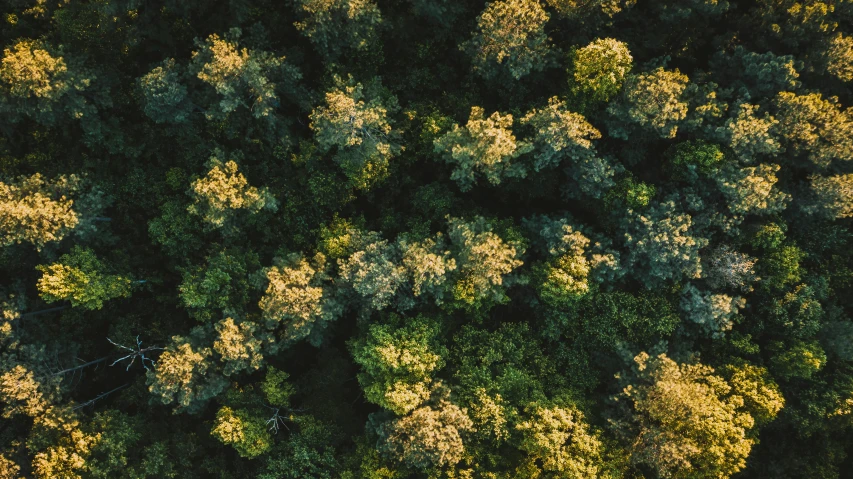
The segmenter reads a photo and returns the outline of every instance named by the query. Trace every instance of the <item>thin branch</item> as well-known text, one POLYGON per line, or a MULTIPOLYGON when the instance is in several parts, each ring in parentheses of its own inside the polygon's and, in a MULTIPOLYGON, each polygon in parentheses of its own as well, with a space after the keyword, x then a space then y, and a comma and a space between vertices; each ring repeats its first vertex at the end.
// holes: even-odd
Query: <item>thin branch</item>
POLYGON ((90 400, 83 403, 77 405, 71 410, 77 410, 92 405, 97 401, 105 397, 114 392, 129 386, 131 383, 127 383, 109 391, 102 393, 94 398, 90 400))
POLYGON ((58 376, 70 372, 75 372, 85 368, 89 366, 97 364, 108 360, 109 356, 91 361, 75 367, 64 369, 53 374, 52 376, 58 376))
POLYGON ((24 314, 23 313, 20 317, 22 318, 35 316, 52 312, 60 311, 68 308, 68 306, 59 306, 61 307, 56 307, 24 314))

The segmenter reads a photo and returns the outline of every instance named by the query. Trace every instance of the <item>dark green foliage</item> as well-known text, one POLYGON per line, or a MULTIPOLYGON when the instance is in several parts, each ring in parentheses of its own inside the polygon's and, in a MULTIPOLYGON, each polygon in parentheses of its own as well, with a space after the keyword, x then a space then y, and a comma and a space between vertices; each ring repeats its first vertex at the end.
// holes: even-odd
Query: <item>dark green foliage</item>
POLYGON ((845 0, 226 0, 0 0, 0 478, 55 479, 553 479, 844 478, 853 462, 853 4, 845 0))

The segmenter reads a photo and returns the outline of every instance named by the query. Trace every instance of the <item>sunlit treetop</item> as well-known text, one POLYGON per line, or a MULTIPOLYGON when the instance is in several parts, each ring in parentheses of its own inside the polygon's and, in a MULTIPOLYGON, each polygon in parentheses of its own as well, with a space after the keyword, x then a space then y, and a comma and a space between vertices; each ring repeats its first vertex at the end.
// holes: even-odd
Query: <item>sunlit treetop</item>
POLYGON ((503 72, 507 72, 513 79, 517 80, 527 75, 532 71, 540 71, 549 66, 550 40, 545 32, 544 27, 550 17, 537 0, 499 0, 487 4, 485 9, 478 18, 477 27, 472 39, 463 46, 470 51, 473 58, 475 71, 487 78, 499 77, 503 72))

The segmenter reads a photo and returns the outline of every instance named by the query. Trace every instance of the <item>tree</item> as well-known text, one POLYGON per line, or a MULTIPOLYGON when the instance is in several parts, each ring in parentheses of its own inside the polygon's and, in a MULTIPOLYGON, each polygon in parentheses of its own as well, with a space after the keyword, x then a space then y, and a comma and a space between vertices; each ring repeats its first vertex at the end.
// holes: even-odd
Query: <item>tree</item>
POLYGON ((484 175, 491 185, 499 185, 504 178, 522 177, 526 175, 525 167, 514 161, 521 155, 531 151, 532 146, 523 142, 517 142, 511 130, 514 118, 510 114, 502 116, 498 111, 486 118, 484 108, 472 107, 469 119, 465 127, 454 125, 452 130, 434 141, 434 151, 442 155, 442 159, 454 167, 451 177, 459 186, 462 191, 469 191, 476 182, 478 173, 484 175))
POLYGON ((394 320, 386 324, 371 324, 364 335, 358 337, 349 344, 355 361, 363 369, 357 377, 367 399, 399 415, 408 414, 430 398, 430 389, 434 374, 444 366, 447 349, 438 341, 441 332, 440 325, 434 320, 421 315, 410 319, 393 316, 394 320))
POLYGON ((602 444, 596 435, 585 422, 583 413, 575 407, 533 403, 527 408, 528 419, 519 422, 515 427, 522 435, 520 448, 542 463, 542 467, 545 471, 556 473, 557 477, 575 478, 590 477, 598 477, 600 470, 602 444))
POLYGON ((20 476, 20 466, 4 455, 0 455, 0 479, 14 479, 20 476))
POLYGON ((450 251, 446 249, 446 241, 444 236, 439 233, 433 238, 427 238, 421 241, 412 241, 404 237, 399 238, 397 243, 402 255, 402 264, 406 271, 409 280, 412 286, 412 293, 416 298, 427 294, 439 305, 443 303, 449 274, 456 269, 456 260, 451 257, 450 251))
POLYGON ((545 1, 562 16, 574 21, 584 22, 597 15, 611 18, 624 9, 632 7, 636 2, 636 0, 547 0, 545 1))
POLYGON ((751 247, 759 249, 773 251, 782 246, 786 238, 787 226, 784 222, 769 222, 758 227, 750 242, 751 247))
POLYGON ((815 212, 830 219, 836 220, 853 216, 853 174, 843 174, 831 176, 811 176, 809 185, 812 198, 811 205, 807 205, 807 211, 815 212))
POLYGON ((257 478, 262 479, 299 479, 305 477, 309 477, 321 479, 330 479, 343 476, 338 474, 340 465, 336 456, 340 454, 331 444, 335 438, 333 427, 306 415, 298 421, 299 431, 292 433, 287 440, 278 442, 274 449, 267 456, 266 465, 263 471, 257 478))
POLYGON ((780 92, 775 99, 776 116, 779 121, 779 130, 788 148, 793 154, 803 156, 819 169, 827 169, 835 160, 846 161, 853 159, 853 122, 849 111, 842 111, 837 99, 833 97, 825 99, 818 93, 799 95, 789 92, 780 92))
POLYGON ((689 283, 682 288, 681 308, 688 320, 698 325, 704 334, 717 338, 722 337, 724 333, 733 327, 733 316, 746 305, 746 300, 740 297, 734 297, 724 294, 715 294, 706 291, 702 291, 689 283))
POLYGON ((242 159, 242 154, 236 152, 231 155, 232 159, 224 161, 225 155, 223 151, 216 148, 206 165, 209 169, 206 175, 192 182, 189 193, 193 198, 193 203, 187 208, 190 213, 200 216, 212 230, 230 226, 224 230, 229 233, 234 227, 235 216, 238 210, 246 210, 251 214, 257 213, 264 209, 275 211, 279 204, 266 188, 257 188, 249 185, 245 176, 238 171, 238 161, 242 159))
POLYGON ((41 175, 37 173, 29 177, 21 176, 16 183, 5 183, 0 180, 0 228, 4 232, 0 236, 0 246, 7 246, 24 242, 32 243, 39 251, 49 243, 60 241, 76 229, 82 234, 89 232, 93 229, 92 222, 95 212, 103 205, 103 198, 99 190, 92 188, 88 193, 83 190, 84 179, 75 175, 59 176, 52 180, 47 180, 41 175))
POLYGON ((712 478, 727 477, 743 469, 754 442, 746 433, 754 426, 754 419, 744 409, 744 399, 740 396, 731 394, 733 388, 711 368, 700 363, 678 364, 664 354, 656 356, 641 353, 635 357, 632 378, 616 400, 628 402, 632 412, 629 420, 635 431, 632 447, 632 457, 635 462, 647 464, 662 477, 693 477, 712 478))
POLYGON ((547 335, 552 338, 568 337, 576 338, 578 344, 596 351, 621 351, 628 347, 644 348, 652 346, 671 336, 682 322, 676 306, 671 299, 659 293, 645 292, 634 294, 618 291, 594 291, 580 299, 572 309, 559 311, 547 318, 547 335))
POLYGON ((213 349, 204 344, 209 344, 203 329, 196 327, 188 337, 175 336, 157 361, 155 367, 147 372, 147 383, 153 396, 163 404, 176 404, 176 411, 199 412, 207 401, 224 391, 229 383, 219 372, 213 359, 213 349))
POLYGON ((0 110, 12 114, 10 120, 15 121, 18 115, 24 115, 38 122, 49 125, 54 124, 66 117, 92 121, 97 113, 84 94, 90 87, 94 76, 83 72, 74 62, 67 62, 60 49, 54 49, 43 41, 26 39, 22 39, 11 48, 6 48, 0 64, 0 91, 4 94, 0 101, 0 110))
POLYGON ((761 164, 757 167, 748 167, 739 169, 731 168, 724 168, 716 177, 717 184, 728 201, 730 211, 736 214, 771 214, 780 212, 785 208, 790 196, 773 187, 779 181, 775 174, 782 168, 776 164, 761 164))
POLYGON ((241 107, 249 109, 254 118, 270 118, 280 103, 277 89, 293 94, 295 84, 300 80, 301 74, 292 66, 285 63, 284 57, 278 57, 268 52, 248 50, 240 47, 240 37, 242 33, 239 28, 233 28, 222 38, 214 33, 203 41, 195 40, 197 50, 193 52, 189 71, 202 81, 213 87, 220 98, 218 104, 210 106, 207 112, 209 118, 223 117, 241 107), (276 80, 283 81, 283 88, 276 84, 276 80))
POLYGON ((707 244, 707 239, 691 235, 692 219, 690 215, 678 211, 673 200, 652 205, 645 212, 637 212, 630 210, 624 236, 629 252, 628 259, 637 277, 655 284, 669 280, 679 281, 682 277, 698 278, 702 270, 700 261, 699 250, 707 244))
POLYGON ((761 286, 774 290, 780 290, 789 285, 799 282, 803 271, 802 270, 800 264, 806 255, 798 246, 786 245, 778 248, 774 249, 768 253, 760 264, 760 272, 762 276, 761 286))
POLYGON ((297 341, 307 337, 314 344, 319 344, 320 332, 343 313, 342 305, 336 300, 325 271, 326 257, 319 252, 310 262, 297 253, 287 257, 276 259, 274 266, 263 269, 262 273, 268 282, 264 295, 258 304, 269 329, 273 329, 284 323, 279 334, 282 340, 288 343, 297 341))
POLYGON ((314 109, 310 116, 312 129, 321 151, 327 152, 334 151, 334 161, 339 164, 356 188, 366 190, 388 176, 389 161, 402 150, 394 141, 392 128, 388 117, 398 110, 397 99, 381 87, 377 79, 369 82, 366 87, 351 78, 346 82, 336 77, 336 86, 325 95, 325 104, 314 109))
POLYGON ((707 263, 703 268, 703 278, 707 279, 710 285, 715 288, 730 288, 746 292, 752 291, 752 283, 759 280, 754 269, 757 260, 745 254, 733 250, 730 246, 723 244, 712 251, 707 258, 707 263))
POLYGON ((604 195, 603 200, 605 204, 605 209, 609 211, 616 211, 621 207, 625 206, 635 210, 641 210, 649 205, 657 193, 657 189, 654 185, 640 181, 635 180, 632 176, 626 176, 621 179, 604 195))
POLYGON ((86 465, 85 469, 91 477, 104 479, 117 476, 126 471, 130 465, 128 456, 132 456, 133 449, 138 445, 143 436, 141 424, 137 418, 115 410, 108 410, 95 413, 93 420, 84 426, 84 430, 90 435, 96 439, 86 460, 86 465))
POLYGON ((454 391, 473 411, 483 407, 482 396, 486 396, 500 405, 507 429, 498 435, 511 435, 512 423, 528 405, 546 399, 545 389, 560 380, 554 364, 545 352, 545 346, 536 336, 536 331, 526 323, 503 323, 494 331, 466 325, 453 336, 452 356, 448 363, 452 369, 453 379, 458 385, 454 391))
POLYGON ((798 69, 803 69, 803 64, 790 55, 779 56, 769 51, 761 54, 749 51, 739 44, 733 50, 731 54, 718 53, 712 60, 712 64, 716 69, 724 71, 739 84, 745 85, 749 92, 756 98, 771 96, 781 91, 795 91, 800 86, 798 69))
POLYGON ((523 252, 522 246, 517 242, 504 240, 494 232, 491 224, 483 217, 476 217, 469 222, 458 218, 448 218, 449 231, 448 235, 452 244, 452 251, 457 263, 457 270, 454 276, 455 281, 452 287, 454 299, 467 308, 476 309, 496 303, 501 303, 507 300, 504 290, 504 277, 523 264, 519 258, 523 252))
POLYGON ((296 0, 295 5, 301 20, 294 23, 295 27, 310 40, 316 50, 328 61, 335 61, 345 52, 350 51, 364 53, 372 47, 377 35, 376 29, 382 24, 382 17, 378 6, 370 0, 296 0))
POLYGON ((166 59, 151 71, 137 80, 138 86, 143 96, 143 112, 156 123, 177 124, 186 123, 189 119, 193 105, 189 99, 187 89, 181 82, 181 70, 176 64, 174 59, 166 59))
POLYGON ((259 369, 263 364, 262 348, 265 344, 261 341, 266 338, 259 338, 255 335, 259 327, 252 322, 244 321, 237 324, 231 317, 223 319, 214 326, 219 336, 213 344, 214 351, 219 354, 225 363, 223 374, 227 376, 246 370, 250 371, 259 369))
POLYGON ((396 460, 414 468, 425 470, 455 465, 462 460, 465 450, 462 438, 464 434, 472 430, 473 425, 465 409, 460 408, 450 401, 450 389, 439 384, 433 392, 430 402, 416 409, 406 416, 394 419, 379 426, 376 431, 380 434, 382 450, 396 460))
POLYGON ((648 73, 642 73, 628 76, 622 89, 622 95, 619 101, 610 104, 607 111, 615 119, 610 132, 611 136, 626 139, 628 134, 624 127, 618 125, 625 121, 650 131, 662 138, 674 138, 680 122, 687 117, 688 105, 681 97, 688 84, 688 77, 677 70, 669 71, 661 67, 648 73))
POLYGON ((548 56, 550 52, 550 40, 543 29, 550 17, 537 0, 499 0, 488 4, 477 20, 477 31, 469 42, 462 46, 472 54, 475 71, 487 78, 498 78, 502 72, 507 71, 516 81, 533 71, 540 71, 548 66, 548 56))
POLYGON ((556 258, 549 261, 541 267, 540 274, 543 278, 539 290, 540 298, 551 305, 567 305, 589 292, 588 277, 591 267, 584 253, 591 241, 579 231, 572 231, 571 225, 565 225, 566 230, 559 244, 549 248, 551 252, 559 254, 556 258))
POLYGON ((191 253, 202 249, 202 238, 200 237, 205 225, 200 217, 189 212, 186 204, 178 201, 169 201, 159 206, 161 215, 149 221, 148 226, 148 233, 154 243, 159 244, 164 252, 172 257, 181 258, 189 257, 191 253))
POLYGON ((588 289, 587 278, 601 282, 619 275, 619 253, 611 249, 608 241, 597 235, 592 234, 585 226, 574 224, 570 217, 562 217, 553 218, 542 215, 524 219, 523 224, 535 235, 533 245, 542 253, 571 269, 577 268, 575 274, 566 269, 561 273, 555 273, 560 276, 567 274, 573 278, 573 289, 578 288, 575 292, 588 289))
POLYGON ((594 101, 607 102, 619 92, 625 79, 632 67, 633 58, 630 53, 627 44, 612 38, 599 38, 587 45, 573 51, 571 73, 576 91, 594 101))
MULTIPOLYGON (((611 159, 597 156, 587 156, 565 170, 573 180, 578 190, 582 193, 596 199, 600 198, 616 185, 614 179, 619 173, 623 171, 622 166, 611 159)), ((579 196, 574 188, 570 187, 566 187, 563 191, 564 195, 569 198, 575 198, 579 196)))
POLYGON ((769 365, 771 370, 776 376, 786 380, 797 379, 809 379, 826 365, 827 359, 825 352, 815 340, 807 342, 796 340, 792 344, 784 345, 777 343, 773 349, 775 354, 771 357, 769 365))
POLYGON ((784 331, 786 337, 797 338, 812 338, 816 336, 821 328, 825 313, 821 300, 825 299, 815 287, 807 284, 798 284, 781 295, 763 305, 767 314, 766 319, 768 324, 775 326, 784 331))
POLYGON ((762 426, 768 424, 775 418, 785 405, 785 400, 778 386, 771 376, 766 368, 744 362, 725 366, 720 371, 731 386, 733 393, 743 398, 744 402, 744 407, 754 419, 756 426, 762 426))
POLYGON ((826 62, 826 71, 837 78, 845 82, 853 81, 853 37, 844 35, 839 31, 829 42, 829 47, 825 50, 826 62))
POLYGON ((91 249, 75 246, 70 253, 61 256, 58 262, 47 266, 41 264, 35 268, 43 273, 37 284, 41 298, 50 303, 66 300, 71 302, 74 307, 80 306, 89 310, 102 309, 104 301, 122 297, 129 297, 131 293, 131 280, 124 276, 112 273, 108 265, 99 260, 91 249))
POLYGON ((224 250, 206 257, 206 264, 183 269, 182 281, 179 287, 179 294, 181 301, 192 317, 201 322, 211 322, 218 318, 220 314, 235 315, 241 312, 248 302, 250 285, 249 274, 258 261, 252 253, 240 254, 235 251, 224 250))
POLYGON ((764 155, 771 156, 783 151, 776 134, 779 122, 766 111, 763 117, 757 116, 758 106, 742 102, 736 109, 736 116, 727 120, 725 125, 724 136, 729 139, 729 145, 740 158, 746 162, 752 162, 757 158, 764 155))
POLYGON ((534 109, 521 119, 521 123, 531 125, 536 132, 533 142, 535 159, 534 170, 537 171, 558 165, 563 159, 568 158, 574 161, 578 161, 594 155, 595 151, 592 140, 601 139, 601 133, 594 127, 581 115, 568 110, 565 102, 556 97, 551 97, 548 101, 548 106, 542 110, 534 109))
POLYGON ((694 182, 701 174, 712 174, 726 163, 726 155, 718 145, 700 140, 693 140, 675 144, 667 150, 667 155, 672 165, 676 167, 674 174, 677 178, 683 178, 694 182))
POLYGON ((242 457, 253 458, 265 453, 271 448, 273 440, 264 423, 264 418, 252 415, 244 410, 234 410, 224 405, 217 413, 211 434, 224 444, 232 445, 242 457))
POLYGON ((368 308, 374 310, 381 310, 388 306, 406 279, 405 269, 400 263, 399 252, 395 245, 391 245, 376 234, 362 234, 354 246, 357 250, 347 258, 338 260, 339 272, 341 279, 350 284, 357 294, 365 301, 368 308))

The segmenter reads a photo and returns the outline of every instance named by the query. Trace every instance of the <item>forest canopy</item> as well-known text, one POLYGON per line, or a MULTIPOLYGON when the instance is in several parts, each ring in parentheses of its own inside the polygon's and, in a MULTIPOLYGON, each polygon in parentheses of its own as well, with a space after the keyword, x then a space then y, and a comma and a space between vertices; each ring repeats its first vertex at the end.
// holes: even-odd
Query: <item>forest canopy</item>
POLYGON ((155 0, 8 0, 0 2, 0 479, 256 478, 261 479, 713 479, 850 477, 853 460, 853 8, 851 0, 155 0))

